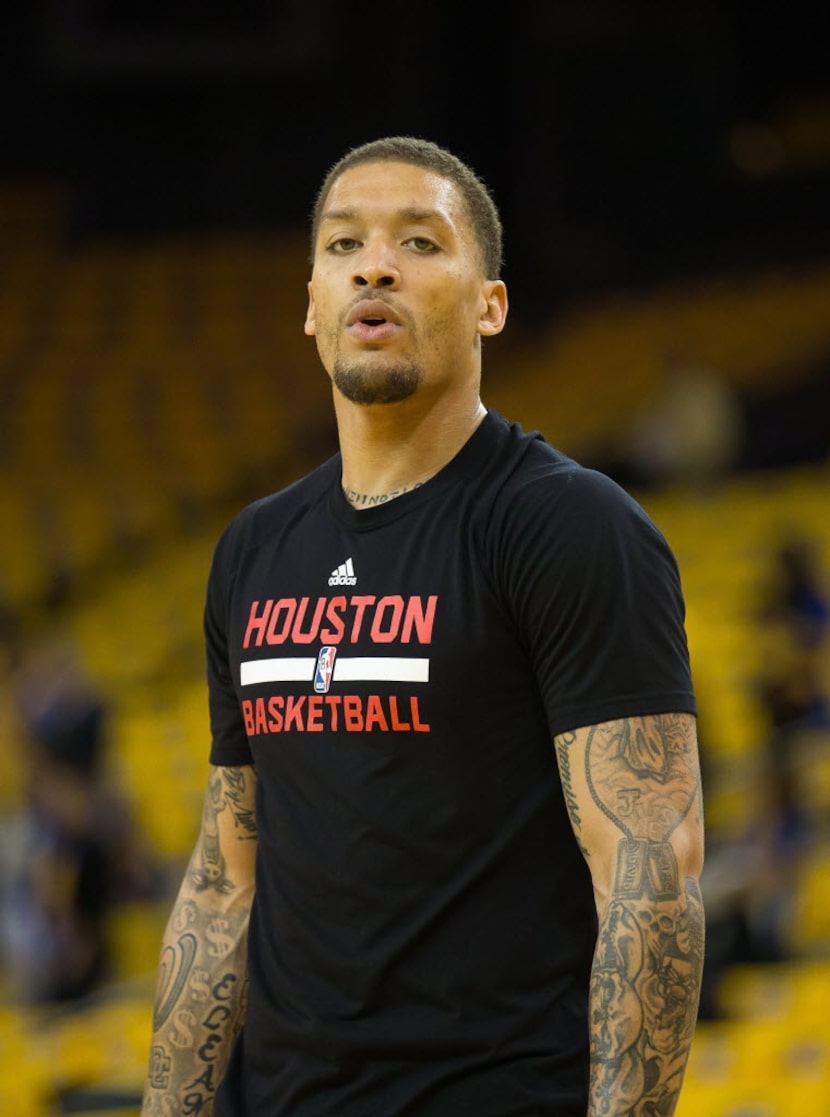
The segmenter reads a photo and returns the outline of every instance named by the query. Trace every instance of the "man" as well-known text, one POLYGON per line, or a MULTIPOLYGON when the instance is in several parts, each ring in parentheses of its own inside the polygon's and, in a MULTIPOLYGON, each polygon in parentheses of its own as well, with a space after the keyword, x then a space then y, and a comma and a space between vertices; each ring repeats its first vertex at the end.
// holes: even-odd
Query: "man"
POLYGON ((677 567, 661 534, 637 505, 609 479, 576 464, 483 406, 480 395, 481 341, 502 331, 507 313, 499 218, 486 186, 461 161, 431 143, 397 136, 347 152, 322 184, 312 219, 313 264, 306 325, 332 383, 341 452, 309 476, 244 510, 225 531, 214 556, 205 615, 213 744, 202 830, 165 935, 144 1114, 210 1113, 272 1117, 573 1117, 673 1113, 695 1020, 703 957, 702 828, 692 691, 677 567))

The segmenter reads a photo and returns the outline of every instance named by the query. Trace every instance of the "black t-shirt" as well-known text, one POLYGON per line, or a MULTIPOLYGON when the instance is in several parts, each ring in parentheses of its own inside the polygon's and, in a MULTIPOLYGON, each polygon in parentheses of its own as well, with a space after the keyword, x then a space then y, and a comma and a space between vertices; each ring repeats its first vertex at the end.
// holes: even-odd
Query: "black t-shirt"
POLYGON ((613 718, 694 709, 678 571, 666 541, 643 510, 611 480, 574 462, 492 410, 453 461, 425 485, 380 505, 356 511, 341 494, 339 455, 287 489, 247 507, 227 529, 216 547, 205 616, 214 765, 257 765, 258 881, 249 933, 249 1015, 218 1098, 217 1113, 262 1117, 532 1117, 585 1115, 587 1091, 587 986, 597 926, 590 877, 569 826, 551 736, 613 718))

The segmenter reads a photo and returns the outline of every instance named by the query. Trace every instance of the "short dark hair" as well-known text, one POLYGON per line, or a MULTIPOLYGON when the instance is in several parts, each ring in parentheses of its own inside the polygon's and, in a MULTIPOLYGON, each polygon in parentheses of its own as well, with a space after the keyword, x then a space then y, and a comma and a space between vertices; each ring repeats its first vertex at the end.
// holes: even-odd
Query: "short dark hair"
POLYGON ((488 279, 500 278, 503 261, 503 236, 501 219, 490 189, 474 170, 455 155, 431 141, 409 136, 394 136, 368 142, 351 149, 331 167, 322 183, 315 200, 311 216, 311 250, 313 258, 321 215, 329 193, 336 180, 346 171, 361 164, 386 161, 408 163, 428 170, 451 182, 458 188, 473 232, 479 246, 483 268, 488 279))

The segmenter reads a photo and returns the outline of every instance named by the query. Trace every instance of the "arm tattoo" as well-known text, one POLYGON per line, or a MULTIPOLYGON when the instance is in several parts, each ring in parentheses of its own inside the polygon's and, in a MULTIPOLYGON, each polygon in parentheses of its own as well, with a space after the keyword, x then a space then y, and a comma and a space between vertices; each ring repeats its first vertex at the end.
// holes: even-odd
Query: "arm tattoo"
POLYGON ((573 787, 573 777, 569 749, 576 741, 576 732, 567 732, 556 739, 556 747, 560 779, 564 798, 574 833, 583 856, 589 860, 589 853, 580 839, 582 827, 582 819, 578 799, 573 787))
POLYGON ((257 831, 255 811, 245 804, 245 795, 247 783, 251 778, 250 770, 228 767, 221 770, 222 777, 226 786, 226 799, 233 816, 235 825, 244 832, 239 835, 241 839, 257 837, 257 831))
POLYGON ((203 814, 203 839, 201 847, 201 864, 194 862, 189 869, 189 877, 195 888, 200 891, 212 889, 221 893, 229 893, 235 888, 234 884, 226 875, 226 863, 221 851, 219 838, 218 815, 225 810, 229 810, 237 828, 241 830, 240 839, 256 838, 256 825, 254 812, 244 806, 245 781, 252 777, 241 768, 217 768, 209 779, 203 814))
POLYGON ((697 768, 694 762, 694 742, 690 734, 688 717, 681 715, 664 715, 656 717, 620 720, 594 726, 589 734, 586 752, 586 774, 591 795, 600 808, 627 836, 665 841, 688 812, 698 793, 697 768))
POLYGON ((676 855, 669 839, 700 797, 692 720, 686 715, 620 720, 593 727, 588 736, 585 761, 588 789, 596 805, 621 831, 611 897, 600 922, 592 975, 590 1020, 592 1115, 671 1115, 675 1109, 695 1023, 704 949, 704 917, 700 889, 694 876, 680 881, 676 855))
POLYGON ((611 901, 600 928, 592 976, 590 1022, 592 1115, 672 1114, 677 1100, 694 1028, 703 958, 703 908, 697 882, 689 878, 674 904, 653 906, 611 901))
POLYGON ((212 1112, 215 1092, 223 1074, 231 1048, 244 1022, 247 1003, 246 939, 247 912, 217 914, 203 910, 192 900, 175 907, 162 955, 153 1025, 153 1033, 142 1114, 146 1117, 168 1117, 198 1113, 205 1117, 212 1112))
MULTIPOLYGON (((248 869, 241 869, 236 881, 228 877, 228 861, 233 867, 235 859, 223 855, 222 842, 256 839, 256 823, 252 805, 256 776, 254 768, 211 768, 205 803, 201 838, 170 916, 162 945, 154 1009, 152 1042, 142 1110, 143 1117, 209 1117, 213 1113, 215 1093, 222 1078, 235 1041, 243 1025, 247 1008, 247 941, 250 907, 253 891, 248 869), (227 821, 220 830, 219 816, 224 810, 227 821)), ((238 863, 252 865, 253 849, 238 863)))

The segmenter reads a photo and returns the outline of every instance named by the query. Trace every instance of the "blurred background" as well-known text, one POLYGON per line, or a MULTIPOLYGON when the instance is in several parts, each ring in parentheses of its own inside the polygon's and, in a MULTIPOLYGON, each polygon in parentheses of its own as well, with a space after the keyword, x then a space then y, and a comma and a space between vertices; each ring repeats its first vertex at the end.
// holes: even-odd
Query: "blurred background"
POLYGON ((335 449, 327 380, 302 329, 307 275, 306 217, 321 176, 348 146, 389 133, 432 137, 469 161, 491 186, 505 218, 510 324, 485 352, 484 402, 632 490, 663 528, 681 563, 697 692, 710 846, 703 887, 709 914, 706 990, 680 1113, 687 1117, 782 1117, 830 1114, 830 686, 830 221, 830 68, 814 15, 802 0, 773 8, 732 0, 656 4, 646 0, 514 1, 507 11, 425 0, 370 9, 323 0, 167 0, 33 0, 4 14, 0 51, 0 886, 0 1111, 20 1117, 138 1113, 160 934, 198 827, 209 747, 201 633, 204 582, 218 531, 245 503, 295 478, 335 449))

